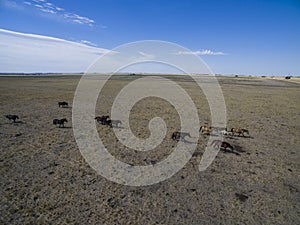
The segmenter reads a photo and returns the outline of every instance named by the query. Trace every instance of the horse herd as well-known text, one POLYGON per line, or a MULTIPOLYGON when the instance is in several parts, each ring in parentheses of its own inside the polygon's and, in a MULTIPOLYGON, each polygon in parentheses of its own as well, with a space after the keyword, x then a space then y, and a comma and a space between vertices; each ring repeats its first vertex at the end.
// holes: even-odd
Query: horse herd
POLYGON ((200 127, 199 131, 203 133, 201 134, 210 134, 217 133, 228 136, 232 136, 237 134, 238 136, 243 135, 241 136, 245 137, 245 134, 249 135, 249 130, 242 128, 232 128, 229 130, 226 128, 220 128, 208 126, 206 123, 205 125, 200 127))
MULTIPOLYGON (((233 128, 229 129, 225 128, 211 127, 206 124, 202 126, 201 126, 199 130, 202 134, 213 135, 232 136, 241 136, 241 134, 244 138, 246 133, 249 137, 249 130, 248 130, 244 128, 233 128)), ((221 149, 225 151, 229 148, 232 152, 233 150, 233 146, 229 143, 224 141, 218 140, 214 140, 210 145, 217 149, 221 149)), ((178 141, 183 140, 184 142, 186 136, 191 138, 191 134, 184 132, 173 132, 171 139, 178 141)))
MULTIPOLYGON (((249 137, 249 130, 242 128, 233 128, 229 129, 225 128, 221 128, 209 126, 206 124, 202 126, 201 126, 199 130, 202 134, 211 135, 233 136, 237 136, 236 135, 245 137, 246 133, 249 137)), ((119 120, 112 120, 108 118, 111 118, 107 115, 103 115, 105 116, 96 116, 94 119, 99 123, 103 125, 107 125, 112 128, 113 127, 119 127, 119 125, 123 123, 119 120)), ((232 150, 233 152, 233 148, 232 145, 227 142, 218 140, 214 140, 211 144, 214 148, 222 149, 226 151, 228 149, 232 150)), ((192 138, 190 134, 186 132, 173 132, 171 138, 172 140, 179 141, 185 141, 185 137, 189 137, 192 138)), ((65 118, 61 118, 63 119, 53 119, 53 125, 59 125, 59 128, 64 128, 65 126, 64 124, 68 122, 69 121, 65 118)), ((18 118, 19 120, 19 115, 5 115, 5 117, 9 120, 14 122, 14 124, 18 118)), ((63 108, 68 107, 68 103, 64 101, 60 102, 58 102, 58 106, 63 108)))
MULTIPOLYGON (((65 127, 64 124, 65 123, 69 121, 65 118, 62 119, 54 119, 53 121, 53 125, 59 125, 60 129, 62 127, 65 127)), ((5 115, 5 116, 9 121, 13 121, 13 123, 16 123, 19 118, 19 116, 17 115, 8 114, 10 115, 5 115)), ((58 106, 63 108, 68 107, 68 103, 64 101, 60 102, 58 102, 58 106)))

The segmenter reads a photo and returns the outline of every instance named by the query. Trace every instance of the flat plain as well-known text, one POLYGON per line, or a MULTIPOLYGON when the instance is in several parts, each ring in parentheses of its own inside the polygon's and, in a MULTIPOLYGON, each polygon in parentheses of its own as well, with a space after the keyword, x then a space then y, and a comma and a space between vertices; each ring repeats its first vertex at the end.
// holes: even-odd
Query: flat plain
MULTIPOLYGON (((229 136, 224 139, 233 145, 236 154, 220 151, 216 158, 206 171, 199 172, 198 167, 209 136, 200 134, 197 147, 190 161, 175 175, 164 181, 150 186, 134 187, 115 183, 97 174, 84 159, 77 146, 72 129, 72 102, 80 76, 67 76, 23 77, 0 77, 0 174, 0 224, 7 224, 300 224, 300 184, 299 180, 300 164, 299 140, 300 124, 300 83, 276 79, 252 77, 217 77, 225 98, 227 110, 227 127, 243 127, 251 131, 248 137, 229 136), (51 123, 54 118, 67 118, 66 128, 59 128, 51 123), (20 118, 15 124, 5 118, 5 114, 17 114, 20 118), (59 108, 57 102, 68 101, 70 108, 59 108)), ((120 160, 135 165, 148 165, 157 163, 169 155, 177 144, 169 138, 173 132, 179 129, 179 117, 174 108, 166 101, 156 98, 147 98, 135 105, 130 114, 130 128, 137 137, 144 138, 149 136, 148 123, 151 118, 159 116, 165 120, 168 130, 165 140, 152 152, 139 152, 126 148, 117 140, 111 127, 97 124, 99 135, 110 153, 120 160)), ((205 97, 194 82, 181 76, 170 77, 185 89, 195 103, 201 124, 210 123, 210 111, 205 97)), ((119 90, 135 78, 131 76, 121 76, 108 82, 97 102, 96 115, 109 115, 112 102, 119 90)))

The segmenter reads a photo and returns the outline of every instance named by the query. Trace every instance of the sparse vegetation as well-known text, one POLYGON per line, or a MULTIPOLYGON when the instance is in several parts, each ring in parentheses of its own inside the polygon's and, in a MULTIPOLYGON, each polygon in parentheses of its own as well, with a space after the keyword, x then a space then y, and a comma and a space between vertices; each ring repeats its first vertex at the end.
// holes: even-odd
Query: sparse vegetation
MULTIPOLYGON (((166 181, 151 186, 141 187, 130 187, 116 184, 97 174, 84 160, 78 149, 71 129, 59 129, 52 125, 51 118, 68 118, 68 126, 72 126, 71 116, 72 108, 59 108, 56 103, 61 100, 67 100, 71 106, 74 93, 79 77, 69 78, 58 77, 30 78, 0 78, 1 100, 0 114, 5 115, 12 112, 18 115, 24 123, 12 123, 4 117, 0 117, 0 185, 1 195, 0 202, 1 224, 23 224, 46 223, 62 224, 67 223, 90 224, 202 224, 206 222, 213 224, 244 224, 299 224, 299 182, 298 178, 299 164, 299 128, 298 124, 300 107, 299 102, 300 93, 299 84, 282 80, 253 78, 245 79, 241 77, 236 78, 232 77, 219 77, 227 107, 227 127, 244 127, 249 129, 250 137, 229 136, 225 138, 238 154, 227 152, 219 152, 217 157, 209 168, 203 172, 198 172, 198 166, 207 143, 207 136, 200 135, 198 146, 193 156, 183 169, 166 181)), ((173 106, 166 101, 156 98, 148 98, 134 106, 130 115, 130 126, 137 137, 145 138, 149 136, 148 122, 155 116, 161 116, 167 124, 168 130, 166 138, 156 149, 146 152, 134 151, 125 147, 118 141, 110 127, 97 124, 99 134, 112 155, 118 159, 133 165, 152 165, 166 158, 173 150, 177 143, 170 139, 172 133, 180 128, 179 116, 173 106)), ((201 124, 210 122, 209 106, 203 93, 191 82, 176 76, 176 81, 185 88, 195 103, 201 124)), ((116 80, 109 82, 97 101, 96 115, 110 115, 109 111, 116 92, 131 80, 116 80)))

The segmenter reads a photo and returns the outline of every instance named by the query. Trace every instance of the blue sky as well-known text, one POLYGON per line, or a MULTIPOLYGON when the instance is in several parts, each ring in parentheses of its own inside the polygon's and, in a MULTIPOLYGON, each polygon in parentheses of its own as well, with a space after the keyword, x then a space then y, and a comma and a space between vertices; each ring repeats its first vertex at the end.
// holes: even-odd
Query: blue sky
POLYGON ((232 74, 261 75, 300 75, 300 59, 299 55, 300 49, 300 1, 294 0, 226 0, 222 1, 214 0, 209 1, 193 0, 180 1, 176 0, 171 1, 155 0, 148 1, 136 0, 114 0, 88 1, 78 0, 74 1, 42 0, 0 0, 0 28, 21 33, 37 34, 86 44, 105 49, 112 49, 122 44, 142 40, 162 40, 176 43, 185 47, 199 55, 210 67, 215 73, 232 74))

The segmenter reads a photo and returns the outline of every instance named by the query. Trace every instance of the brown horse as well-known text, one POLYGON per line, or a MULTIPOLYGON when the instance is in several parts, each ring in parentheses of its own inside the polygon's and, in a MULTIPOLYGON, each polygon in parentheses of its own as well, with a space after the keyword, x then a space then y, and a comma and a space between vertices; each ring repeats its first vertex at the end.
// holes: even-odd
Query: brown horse
POLYGON ((200 131, 203 135, 203 133, 210 134, 212 130, 212 127, 208 126, 209 125, 203 125, 205 126, 201 126, 199 130, 199 133, 200 131))
POLYGON ((191 138, 190 134, 186 132, 173 132, 171 139, 178 141, 183 140, 184 140, 185 137, 189 137, 191 138))
POLYGON ((211 143, 211 147, 212 146, 216 149, 220 149, 222 148, 226 151, 228 147, 232 152, 233 150, 233 149, 232 145, 227 142, 226 142, 219 140, 215 140, 211 143))
POLYGON ((238 134, 238 136, 242 135, 244 138, 245 135, 243 134, 247 134, 249 137, 249 130, 242 128, 232 128, 231 131, 233 135, 238 134))

